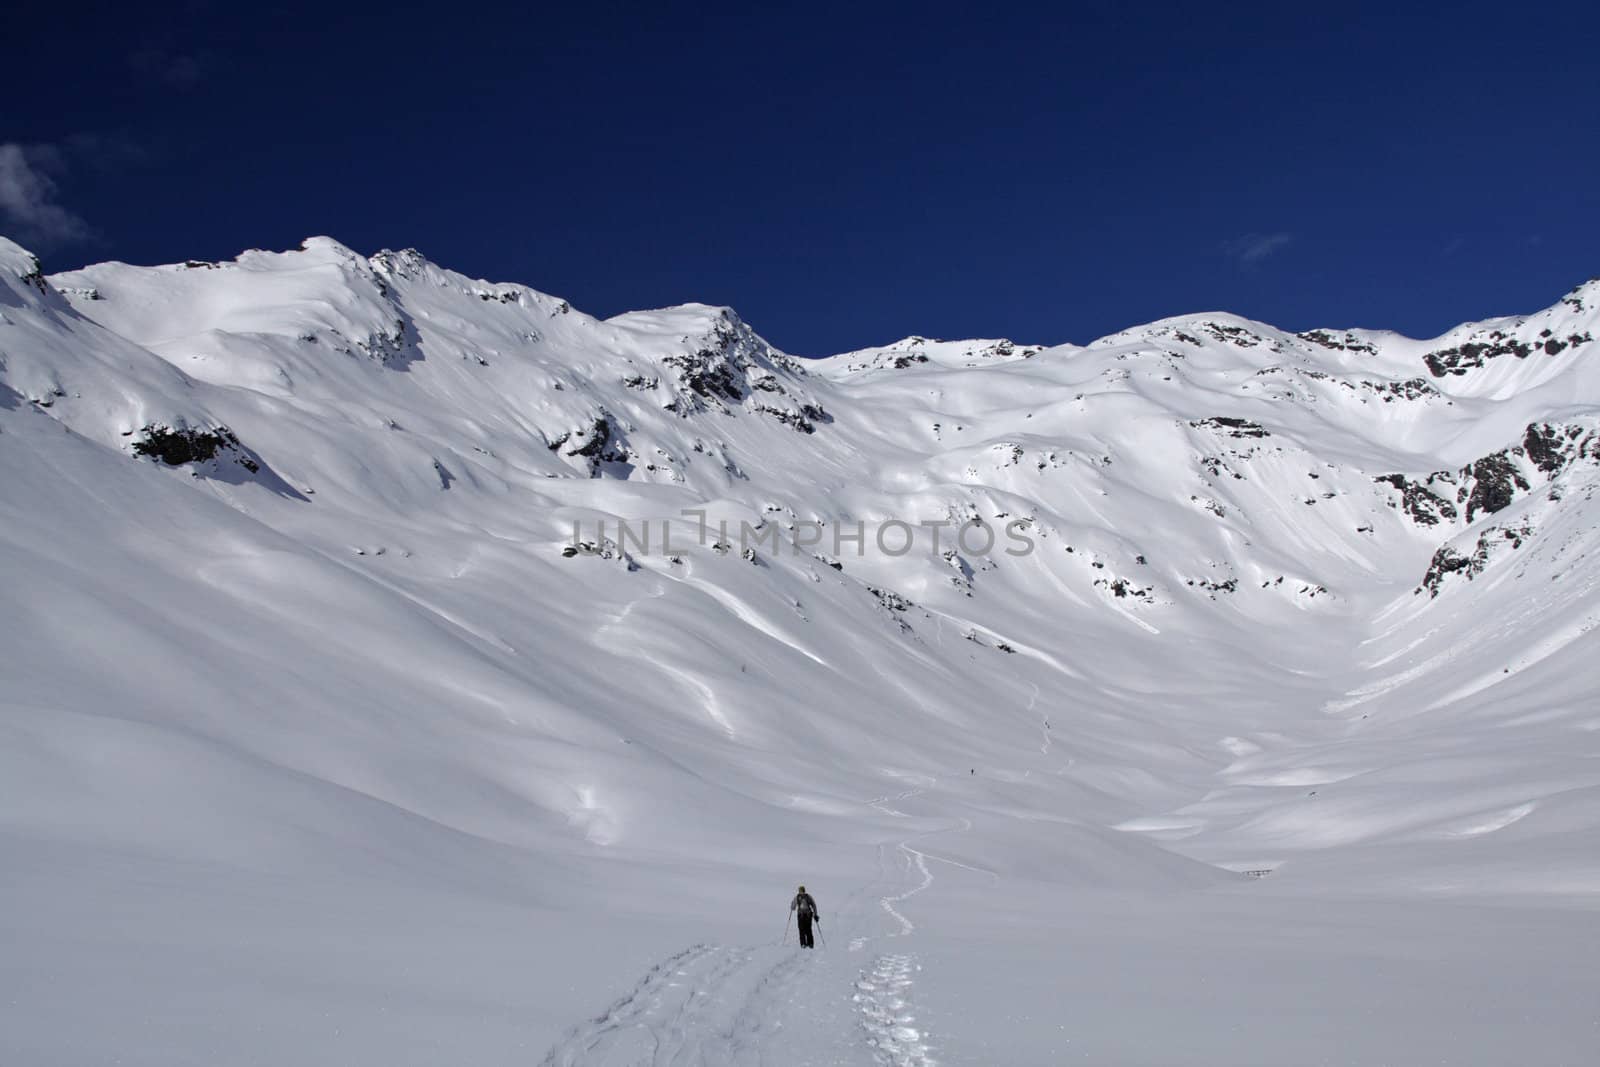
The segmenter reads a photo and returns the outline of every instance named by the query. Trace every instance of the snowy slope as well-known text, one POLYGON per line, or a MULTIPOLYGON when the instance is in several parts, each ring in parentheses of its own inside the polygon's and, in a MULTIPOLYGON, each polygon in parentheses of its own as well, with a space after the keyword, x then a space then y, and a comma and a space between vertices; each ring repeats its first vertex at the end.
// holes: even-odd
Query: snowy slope
POLYGON ((25 250, 0 241, 0 534, 6 595, 0 781, 7 957, 0 979, 7 1061, 30 1063, 1031 1063, 1585 1063, 1593 1015, 1572 978, 1593 959, 1600 850, 1600 718, 1590 663, 1600 611, 1600 283, 1588 282, 1542 313, 1464 325, 1432 341, 1335 328, 1295 334, 1219 312, 1168 319, 1077 347, 914 339, 812 362, 786 357, 727 309, 693 305, 598 320, 527 287, 471 280, 405 250, 365 257, 321 237, 294 251, 153 268, 108 263, 45 277, 25 250), (819 892, 831 946, 811 957, 771 943, 797 881, 819 892), (956 534, 972 518, 1008 535, 993 546, 956 534), (684 509, 710 516, 703 541, 684 509))

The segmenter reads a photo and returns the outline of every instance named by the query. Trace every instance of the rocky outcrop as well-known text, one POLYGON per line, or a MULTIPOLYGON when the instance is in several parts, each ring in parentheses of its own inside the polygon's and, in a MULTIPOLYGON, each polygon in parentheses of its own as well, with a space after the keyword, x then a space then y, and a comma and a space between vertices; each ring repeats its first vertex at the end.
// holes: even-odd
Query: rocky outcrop
POLYGON ((1466 520, 1469 524, 1480 514, 1494 514, 1511 505, 1516 498, 1517 491, 1530 489, 1530 484, 1519 469, 1513 458, 1513 452, 1520 456, 1522 449, 1506 450, 1481 458, 1462 469, 1462 485, 1458 493, 1458 500, 1465 500, 1466 520))
POLYGON ((1296 334, 1300 339, 1323 348, 1339 351, 1352 351, 1367 354, 1375 354, 1377 350, 1371 343, 1362 341, 1353 334, 1346 331, 1341 338, 1326 330, 1314 330, 1296 334))
POLYGON ((1459 574, 1470 580, 1484 571, 1493 557, 1500 552, 1520 548, 1526 538, 1531 537, 1534 531, 1531 525, 1525 523, 1510 527, 1493 527, 1480 533, 1472 552, 1464 553, 1450 545, 1442 546, 1434 555, 1421 583, 1416 592, 1427 591, 1431 597, 1437 597, 1445 580, 1452 575, 1459 574))
POLYGON ((1401 492, 1402 498, 1399 507, 1410 520, 1420 526, 1435 526, 1443 522, 1453 522, 1457 516, 1457 510, 1453 503, 1433 491, 1429 486, 1438 481, 1453 483, 1454 477, 1447 472, 1437 472, 1428 476, 1425 482, 1416 481, 1400 474, 1389 474, 1376 477, 1376 482, 1393 486, 1401 492))
POLYGON ((1580 461, 1600 463, 1600 434, 1594 427, 1576 423, 1568 424, 1537 423, 1528 425, 1523 440, 1522 449, 1532 464, 1549 477, 1553 477, 1580 461))
POLYGON ((260 471, 260 464, 244 450, 235 434, 224 425, 208 430, 170 427, 152 424, 143 428, 130 448, 136 456, 153 458, 169 466, 206 463, 220 459, 233 461, 252 474, 260 471))
POLYGON ((608 471, 609 465, 630 465, 632 452, 623 434, 610 415, 602 411, 583 427, 560 435, 549 442, 548 448, 563 455, 584 460, 590 477, 597 478, 607 473, 613 473, 626 478, 626 471, 608 471))
POLYGON ((1558 336, 1554 330, 1546 328, 1532 341, 1512 337, 1500 330, 1489 331, 1483 338, 1429 353, 1424 356, 1424 362, 1434 377, 1466 374, 1485 365, 1492 360, 1509 355, 1521 360, 1538 353, 1553 357, 1569 349, 1591 343, 1593 339, 1588 331, 1558 336))
POLYGON ((1216 416, 1189 422, 1190 427, 1212 429, 1225 436, 1236 438, 1264 438, 1270 435, 1260 424, 1244 418, 1221 416, 1216 416))
MULTIPOLYGON (((733 405, 743 405, 750 412, 771 418, 801 433, 812 434, 818 425, 833 421, 822 404, 798 390, 795 380, 806 376, 803 368, 795 361, 771 348, 734 314, 724 308, 712 328, 691 351, 663 356, 661 364, 671 375, 672 398, 664 405, 667 410, 684 417, 708 410, 730 411, 733 405)), ((645 380, 628 383, 635 388, 645 388, 645 380)))

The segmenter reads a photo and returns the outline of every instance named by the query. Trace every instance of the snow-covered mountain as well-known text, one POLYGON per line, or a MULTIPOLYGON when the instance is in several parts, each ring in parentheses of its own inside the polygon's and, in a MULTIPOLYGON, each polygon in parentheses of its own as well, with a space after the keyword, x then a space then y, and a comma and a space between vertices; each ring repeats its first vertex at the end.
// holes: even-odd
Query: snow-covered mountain
POLYGON ((1180 1063, 1586 1063, 1593 1011, 1568 980, 1592 959, 1600 858, 1600 718, 1593 656, 1600 613, 1600 280, 1537 313, 1466 324, 1430 341, 1333 327, 1295 334, 1221 312, 1168 319, 1079 346, 920 339, 809 361, 778 352, 730 309, 693 305, 598 320, 534 289, 467 279, 407 250, 366 257, 321 237, 293 251, 149 268, 110 263, 47 276, 27 251, 0 240, 0 537, 5 612, 0 759, 8 1061, 23 1063, 748 1063, 1180 1063), (762 945, 798 880, 817 891, 836 944, 812 957, 762 945), (1517 1017, 1486 1028, 1483 1011, 1509 996, 1517 1017))

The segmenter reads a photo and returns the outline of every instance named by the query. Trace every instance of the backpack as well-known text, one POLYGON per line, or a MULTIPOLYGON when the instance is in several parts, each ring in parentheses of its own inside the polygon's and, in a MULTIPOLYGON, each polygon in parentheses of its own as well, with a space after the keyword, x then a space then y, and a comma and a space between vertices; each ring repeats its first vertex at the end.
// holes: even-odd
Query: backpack
POLYGON ((815 911, 815 906, 813 901, 809 894, 800 894, 797 898, 797 908, 799 917, 808 920, 814 917, 815 911))

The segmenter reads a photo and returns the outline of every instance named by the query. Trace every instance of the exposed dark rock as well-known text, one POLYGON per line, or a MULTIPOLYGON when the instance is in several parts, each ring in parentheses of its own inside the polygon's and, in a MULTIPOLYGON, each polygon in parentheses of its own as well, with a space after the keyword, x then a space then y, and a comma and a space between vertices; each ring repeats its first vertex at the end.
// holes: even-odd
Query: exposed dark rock
POLYGON ((1237 480, 1246 480, 1242 474, 1234 470, 1222 456, 1200 456, 1199 462, 1202 468, 1215 478, 1226 474, 1237 480))
POLYGON ((811 434, 815 433, 815 424, 812 420, 831 422, 833 418, 819 405, 811 403, 803 403, 797 411, 761 403, 752 406, 753 411, 771 416, 780 422, 802 433, 811 434))
POLYGON ((1386 404, 1397 399, 1416 400, 1439 396, 1438 391, 1424 379, 1419 377, 1398 382, 1393 381, 1381 382, 1362 380, 1360 386, 1381 395, 1386 404))
MULTIPOLYGON (((137 456, 148 457, 169 466, 189 465, 193 476, 238 485, 248 482, 290 500, 309 502, 310 488, 298 488, 285 481, 256 454, 241 443, 233 431, 222 425, 208 430, 176 429, 152 423, 144 427, 131 445, 131 451, 137 456)), ((129 431, 122 436, 133 437, 129 431)))
POLYGON ((1264 438, 1270 435, 1262 426, 1247 419, 1223 416, 1216 416, 1193 421, 1189 425, 1195 428, 1207 428, 1214 429, 1227 436, 1238 438, 1264 438))
POLYGON ((1582 458, 1600 463, 1600 435, 1591 428, 1576 424, 1556 425, 1544 423, 1528 425, 1522 447, 1529 459, 1540 471, 1552 477, 1582 458))
POLYGON ((170 466, 213 461, 221 454, 233 453, 237 463, 253 474, 259 471, 260 465, 243 451, 236 435, 224 425, 211 430, 178 429, 152 424, 143 428, 141 438, 133 443, 132 450, 135 455, 152 457, 170 466))
POLYGON ((397 318, 391 330, 378 332, 354 342, 357 348, 368 357, 386 365, 402 362, 408 347, 408 340, 413 335, 404 319, 397 318))
POLYGON ((1467 343, 1427 354, 1423 360, 1435 378, 1447 375, 1463 375, 1474 369, 1484 366, 1489 360, 1506 355, 1513 355, 1519 359, 1525 359, 1533 350, 1533 345, 1507 336, 1495 330, 1487 341, 1467 343))
POLYGON ((561 554, 565 559, 580 556, 594 557, 604 560, 617 560, 624 564, 627 571, 634 572, 640 570, 640 566, 630 553, 624 551, 616 541, 608 537, 602 537, 597 540, 582 540, 564 545, 561 550, 561 554))
MULTIPOLYGON (((632 452, 621 433, 613 423, 609 415, 602 411, 584 428, 562 434, 549 442, 547 447, 552 451, 559 451, 565 448, 564 455, 586 459, 590 477, 601 477, 610 464, 631 465, 632 452)), ((610 472, 626 477, 629 468, 610 472)))
POLYGON ((1458 492, 1458 501, 1466 499, 1466 522, 1471 523, 1479 513, 1491 514, 1501 511, 1513 502, 1517 490, 1526 490, 1531 487, 1511 458, 1511 449, 1479 459, 1462 470, 1464 484, 1458 492))
POLYGON ((1212 334, 1217 340, 1245 348, 1254 347, 1264 343, 1264 339, 1242 327, 1236 326, 1207 322, 1199 325, 1202 329, 1212 334))
POLYGON ((970 564, 954 548, 941 553, 941 557, 947 565, 959 575, 962 580, 969 583, 974 576, 974 571, 970 564))
MULTIPOLYGON (((1375 482, 1388 484, 1402 492, 1401 508, 1412 521, 1423 526, 1434 526, 1443 521, 1453 521, 1457 515, 1456 507, 1450 501, 1434 492, 1422 483, 1412 480, 1401 474, 1389 474, 1376 477, 1375 482)), ((1439 472, 1429 476, 1430 482, 1436 479, 1450 480, 1450 476, 1445 472, 1439 472)))
POLYGON ((892 591, 867 585, 867 590, 876 598, 880 606, 896 623, 902 634, 914 633, 913 627, 902 615, 915 606, 912 601, 892 591))
POLYGON ((717 361, 715 351, 704 349, 690 355, 670 356, 663 359, 663 363, 680 371, 679 379, 688 391, 702 398, 720 397, 732 401, 740 401, 745 394, 741 376, 736 369, 723 362, 717 361))
POLYGON ((868 585, 867 589, 879 602, 885 609, 897 613, 907 611, 915 606, 914 602, 892 591, 868 585))
POLYGON ((20 279, 23 283, 36 289, 43 295, 48 294, 50 289, 42 271, 42 266, 37 256, 29 254, 28 260, 30 268, 20 275, 20 279))
MULTIPOLYGON (((1147 604, 1156 604, 1155 586, 1141 586, 1123 577, 1113 576, 1094 579, 1093 585, 1097 588, 1105 588, 1117 599, 1133 598, 1147 604)), ((1095 563, 1096 567, 1103 568, 1103 564, 1095 563)))
POLYGON ((679 373, 680 396, 669 408, 679 414, 687 414, 704 407, 703 401, 741 401, 746 394, 746 372, 755 366, 753 357, 758 346, 753 334, 742 324, 725 314, 720 317, 701 347, 693 352, 667 356, 661 362, 679 373))
POLYGON ((1449 575, 1460 573, 1470 580, 1483 571, 1497 548, 1520 549, 1524 539, 1532 535, 1532 526, 1524 524, 1516 527, 1497 527, 1486 530, 1479 535, 1473 552, 1470 556, 1462 554, 1449 545, 1442 546, 1435 554, 1417 592, 1427 590, 1431 597, 1438 597, 1442 584, 1449 575))
POLYGON ((1547 424, 1530 424, 1526 431, 1523 443, 1524 451, 1537 468, 1547 474, 1552 474, 1560 470, 1565 463, 1565 443, 1558 429, 1547 424))
POLYGON ((770 348, 732 313, 724 311, 693 352, 666 356, 661 363, 676 373, 676 393, 663 407, 684 418, 708 408, 728 412, 730 404, 742 402, 752 394, 788 398, 792 403, 763 400, 748 405, 753 412, 770 416, 800 432, 813 434, 818 423, 830 423, 833 419, 818 403, 794 394, 774 368, 802 378, 806 373, 800 364, 770 348))
POLYGON ((1348 332, 1341 339, 1326 330, 1313 330, 1296 335, 1301 339, 1328 349, 1346 351, 1354 351, 1375 354, 1377 349, 1371 344, 1360 340, 1348 332))
POLYGON ((1419 482, 1399 474, 1382 475, 1374 479, 1402 491, 1401 509, 1417 524, 1429 527, 1458 518, 1458 504, 1467 524, 1504 510, 1532 487, 1530 467, 1551 481, 1580 460, 1600 463, 1600 434, 1592 425, 1537 423, 1527 426, 1521 443, 1480 458, 1462 468, 1458 475, 1438 471, 1419 482), (1453 486, 1454 504, 1432 488, 1440 483, 1453 486))

